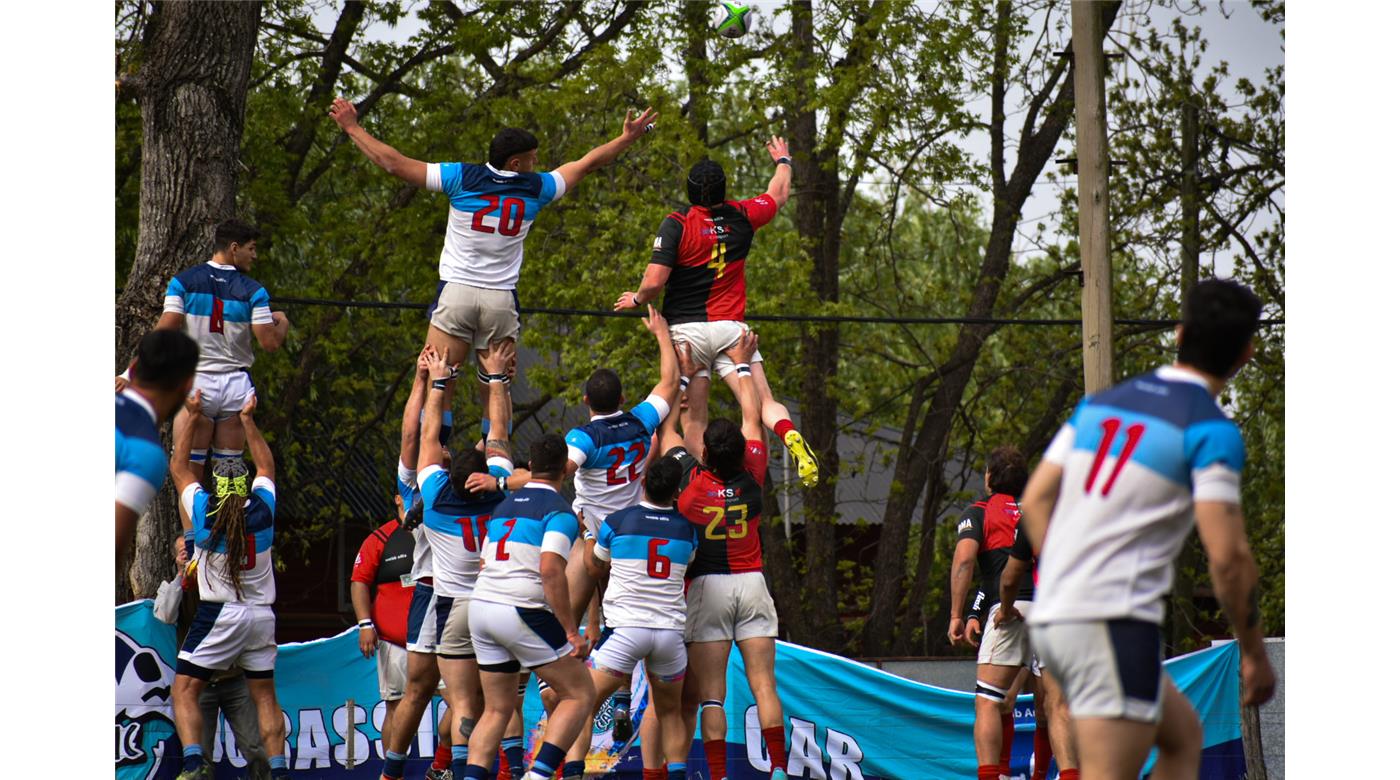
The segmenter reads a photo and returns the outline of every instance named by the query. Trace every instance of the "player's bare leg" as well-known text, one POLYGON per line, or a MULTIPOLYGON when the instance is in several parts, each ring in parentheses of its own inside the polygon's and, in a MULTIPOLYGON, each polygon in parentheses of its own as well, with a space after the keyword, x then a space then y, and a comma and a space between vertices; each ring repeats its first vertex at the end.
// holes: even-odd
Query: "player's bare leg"
MULTIPOLYGON (((197 481, 203 482, 206 461, 213 439, 215 426, 213 420, 203 415, 191 416, 182 404, 174 419, 172 431, 173 438, 178 439, 186 425, 195 424, 191 453, 190 469, 197 481), (195 461, 196 456, 201 459, 195 461)), ((236 416, 232 421, 239 425, 241 433, 241 424, 236 416)))
MULTIPOLYGON (((595 692, 591 708, 586 711, 585 723, 592 719, 598 711, 623 684, 630 682, 630 676, 621 676, 596 668, 587 669, 595 692)), ((584 761, 591 743, 592 728, 580 728, 578 735, 566 754, 565 762, 584 761)))
POLYGON ((708 404, 711 381, 709 377, 696 376, 690 382, 684 394, 685 400, 685 407, 682 417, 682 432, 686 450, 697 455, 703 452, 703 435, 708 423, 708 404))
POLYGON ((518 694, 518 674, 513 672, 480 672, 481 684, 484 697, 484 708, 470 739, 469 764, 478 767, 489 768, 497 753, 503 735, 514 714, 518 713, 520 706, 520 698, 518 694))
MULTIPOLYGON (((394 720, 383 743, 386 756, 385 767, 389 770, 391 761, 398 763, 396 773, 401 773, 402 760, 388 757, 390 753, 405 757, 423 715, 437 689, 439 673, 436 655, 428 653, 408 652, 407 677, 404 694, 394 714, 394 720)), ((384 776, 394 777, 385 771, 384 776)))
MULTIPOLYGON (((655 719, 662 755, 661 760, 651 765, 672 767, 687 762, 693 731, 687 731, 682 716, 683 681, 679 680, 668 682, 649 674, 648 679, 652 696, 652 704, 646 715, 655 719)), ((642 735, 643 747, 643 766, 647 767, 645 742, 647 738, 644 722, 642 735)))
MULTIPOLYGON (((471 352, 470 344, 430 324, 428 330, 426 342, 436 350, 439 355, 445 355, 445 362, 450 366, 460 366, 471 352)), ((447 382, 444 392, 443 408, 446 412, 452 409, 452 397, 457 383, 455 379, 447 382)), ((486 408, 483 403, 482 410, 486 408)))
MULTIPOLYGON (((523 739, 524 731, 522 710, 518 706, 512 714, 501 741, 501 764, 498 776, 501 780, 519 780, 523 775, 523 739)), ((517 691, 518 702, 523 700, 531 674, 527 671, 522 671, 519 676, 517 691)))
MULTIPOLYGON (((695 642, 687 644, 688 670, 684 688, 683 711, 686 717, 685 725, 688 733, 694 734, 696 716, 694 708, 699 707, 700 731, 712 780, 723 780, 727 775, 725 755, 725 740, 727 722, 723 706, 727 693, 726 683, 728 659, 731 648, 730 640, 695 642)), ((760 707, 760 719, 763 711, 760 707)))
MULTIPOLYGON (((797 465, 799 478, 806 487, 817 485, 819 469, 815 454, 802 436, 792 425, 790 415, 786 407, 775 399, 766 378, 761 360, 756 360, 751 365, 752 377, 760 394, 762 419, 764 426, 776 434, 788 450, 797 465)), ((732 371, 723 379, 738 398, 738 373, 732 371)))
POLYGON ((1163 679, 1163 718, 1159 725, 1123 719, 1074 718, 1074 739, 1079 751, 1079 765, 1082 780, 1133 780, 1138 777, 1153 745, 1159 748, 1157 762, 1152 775, 1155 780, 1182 780, 1198 777, 1202 745, 1202 732, 1197 715, 1189 702, 1168 679, 1163 679))
POLYGON ((208 462, 212 463, 223 457, 234 458, 242 458, 246 445, 246 435, 239 417, 235 415, 212 423, 212 438, 208 462))
POLYGON ((1189 701, 1174 685, 1170 680, 1164 679, 1163 706, 1163 720, 1158 726, 1155 743, 1158 749, 1157 761, 1152 774, 1154 780, 1183 780, 1199 777, 1203 739, 1203 733, 1198 714, 1189 701))
POLYGON ((247 679, 248 692, 256 708, 265 753, 272 768, 273 778, 290 776, 286 770, 286 759, 283 755, 286 734, 282 711, 277 701, 274 681, 272 677, 247 679))
MULTIPOLYGON (((453 726, 451 730, 451 742, 454 749, 454 765, 458 764, 456 748, 468 748, 471 735, 484 709, 484 700, 477 663, 474 658, 450 658, 439 656, 438 666, 446 687, 445 694, 453 715, 453 726)), ((458 774, 454 766, 454 776, 458 774)))
POLYGON ((1079 764, 1068 706, 1062 688, 1047 668, 1042 668, 1041 685, 1044 692, 1044 705, 1048 718, 1049 735, 1053 754, 1061 772, 1065 770, 1078 768, 1079 764))
MULTIPOLYGON (((649 780, 648 774, 664 773, 667 762, 673 760, 665 751, 661 729, 657 719, 655 705, 646 709, 639 729, 640 733, 639 740, 643 766, 644 780, 649 780)), ((680 729, 685 732, 685 723, 690 721, 690 734, 694 734, 693 707, 690 711, 691 719, 687 721, 680 699, 677 703, 677 716, 680 720, 680 729)), ((678 684, 678 688, 683 689, 683 684, 678 684)))
POLYGON ((752 637, 736 642, 743 659, 748 683, 758 708, 758 717, 762 736, 772 761, 773 777, 786 778, 787 757, 782 704, 777 692, 775 672, 775 640, 771 637, 752 637))
MULTIPOLYGON (((203 730, 203 713, 199 706, 199 696, 207 685, 207 681, 185 674, 177 674, 172 689, 171 696, 174 710, 176 730, 182 745, 191 746, 200 746, 203 730)), ((204 756, 205 761, 212 764, 212 757, 204 756)))
POLYGON ((1025 667, 988 664, 977 664, 977 681, 978 693, 974 699, 974 743, 979 767, 999 767, 1003 740, 1002 706, 1009 699, 1014 703, 1012 688, 1016 681, 1019 673, 1025 667))

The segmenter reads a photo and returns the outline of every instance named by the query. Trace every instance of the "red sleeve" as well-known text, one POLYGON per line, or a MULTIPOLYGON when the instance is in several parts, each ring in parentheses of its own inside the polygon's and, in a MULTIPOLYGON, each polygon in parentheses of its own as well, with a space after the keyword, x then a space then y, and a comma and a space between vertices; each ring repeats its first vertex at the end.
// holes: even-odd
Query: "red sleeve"
POLYGON ((385 542, 379 531, 375 530, 365 539, 355 558, 351 581, 374 585, 385 542))
POLYGON ((769 223, 776 215, 778 211, 778 206, 772 197, 765 193, 753 198, 742 201, 739 205, 755 231, 769 223))
POLYGON ((748 440, 746 444, 744 459, 744 468, 760 485, 764 485, 767 468, 768 455, 766 445, 762 440, 748 440))

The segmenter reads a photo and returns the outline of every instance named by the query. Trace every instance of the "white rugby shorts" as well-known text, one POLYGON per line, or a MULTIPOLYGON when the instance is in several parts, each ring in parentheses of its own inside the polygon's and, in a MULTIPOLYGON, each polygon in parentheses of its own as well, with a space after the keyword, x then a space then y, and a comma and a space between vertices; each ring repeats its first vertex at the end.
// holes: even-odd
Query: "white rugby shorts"
POLYGON ((587 666, 613 675, 630 679, 638 662, 645 661, 647 672, 666 682, 673 682, 684 678, 688 660, 682 629, 662 629, 638 626, 622 626, 608 629, 589 657, 587 666))
POLYGON ((562 626, 551 611, 540 609, 530 609, 484 601, 473 598, 470 602, 469 612, 472 629, 472 639, 480 671, 488 672, 517 673, 522 667, 532 669, 546 665, 568 654, 571 648, 562 626))
POLYGON ((217 422, 237 416, 248 399, 255 391, 250 375, 247 371, 239 370, 222 373, 212 373, 200 372, 196 373, 191 395, 196 389, 201 392, 201 407, 203 414, 217 422))
MULTIPOLYGON (((995 618, 1001 606, 999 602, 989 610, 983 634, 978 649, 977 663, 1004 666, 1030 666, 1032 656, 1027 625, 1025 619, 997 625, 995 618)), ((1024 617, 1028 617, 1033 602, 1018 599, 1013 604, 1024 617)))
POLYGON ((408 656, 405 647, 381 639, 377 644, 376 654, 379 690, 382 701, 395 701, 402 698, 406 689, 408 656))
POLYGON ((275 640, 275 616, 270 606, 201 601, 178 657, 177 673, 208 681, 214 672, 227 670, 235 666, 242 668, 248 678, 272 678, 278 649, 275 640))
POLYGON ((431 325, 470 345, 476 350, 487 350, 491 342, 507 339, 518 340, 520 329, 517 298, 514 290, 487 289, 446 281, 440 292, 431 317, 431 325))
MULTIPOLYGON (((742 335, 751 329, 745 322, 727 320, 706 322, 689 322, 672 325, 670 329, 673 340, 682 351, 688 343, 694 363, 701 367, 695 377, 708 377, 712 367, 722 380, 735 370, 734 362, 723 352, 736 344, 742 335)), ((750 363, 762 362, 763 358, 756 350, 750 363)))
POLYGON ((1079 718, 1125 719, 1146 723, 1158 723, 1161 719, 1164 686, 1171 684, 1163 667, 1163 649, 1160 627, 1150 622, 1128 619, 1063 622, 1031 626, 1032 637, 1038 657, 1062 687, 1072 716, 1079 718))
POLYGON ((410 605, 407 627, 407 652, 436 654, 439 638, 442 634, 450 606, 450 600, 439 600, 432 586, 418 581, 415 586, 410 605))
POLYGON ((736 641, 758 637, 778 637, 778 620, 775 607, 762 572, 746 572, 734 574, 716 574, 700 575, 692 580, 686 593, 687 615, 685 634, 685 642, 736 641))

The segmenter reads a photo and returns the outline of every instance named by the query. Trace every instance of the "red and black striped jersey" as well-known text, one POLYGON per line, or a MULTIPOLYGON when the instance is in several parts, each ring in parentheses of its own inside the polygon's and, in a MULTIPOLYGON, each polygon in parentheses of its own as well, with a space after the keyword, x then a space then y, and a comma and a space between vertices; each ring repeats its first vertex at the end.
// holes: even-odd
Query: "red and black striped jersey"
POLYGON ((724 481, 703 466, 682 447, 674 447, 666 456, 676 458, 684 469, 676 508, 697 528, 699 544, 695 557, 686 573, 688 579, 707 574, 731 574, 762 571, 762 554, 759 532, 762 515, 763 492, 767 463, 767 450, 764 441, 746 441, 743 471, 724 481))
POLYGON ((694 206, 670 214, 663 221, 654 242, 651 262, 672 268, 666 285, 661 314, 672 324, 709 321, 744 320, 746 302, 745 263, 755 232, 774 218, 779 207, 770 195, 764 194, 744 201, 728 201, 713 208, 694 206))
MULTIPOLYGON (((960 518, 957 529, 957 540, 972 539, 979 544, 977 563, 983 579, 982 585, 988 607, 999 604, 1001 576, 1015 544, 1021 512, 1015 498, 1006 494, 994 494, 984 501, 974 503, 960 518)), ((1023 600, 1032 600, 1034 592, 1033 575, 1028 571, 1021 584, 1016 598, 1023 600)))

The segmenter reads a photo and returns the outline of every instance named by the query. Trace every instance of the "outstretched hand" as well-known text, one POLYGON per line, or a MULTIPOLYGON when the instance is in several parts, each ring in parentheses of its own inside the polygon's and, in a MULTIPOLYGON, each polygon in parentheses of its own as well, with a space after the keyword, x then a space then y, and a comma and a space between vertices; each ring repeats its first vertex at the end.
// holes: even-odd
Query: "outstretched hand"
POLYGON ((786 139, 773 135, 767 143, 766 147, 773 161, 776 162, 783 157, 790 157, 788 146, 786 139))
POLYGON ((257 405, 257 398, 256 394, 250 394, 244 405, 240 411, 240 417, 245 420, 250 420, 257 405))
POLYGON ((343 130, 348 130, 358 125, 357 111, 354 105, 341 97, 336 97, 331 104, 329 115, 343 130))
POLYGON ((515 354, 515 342, 509 338, 489 343, 488 349, 480 353, 479 359, 482 369, 486 372, 492 374, 499 374, 506 373, 515 354))
POLYGON ((748 329, 735 344, 724 352, 737 364, 745 364, 751 362, 753 355, 757 352, 758 336, 756 332, 748 329))
POLYGON ((635 308, 639 305, 634 291, 628 290, 621 293, 615 303, 614 307, 614 311, 635 308))
POLYGON ((665 340, 669 340, 670 334, 669 325, 666 319, 659 314, 652 305, 647 305, 647 315, 644 322, 649 332, 665 340))
POLYGON ((630 141, 634 141, 649 130, 654 124, 656 114, 650 106, 634 119, 632 109, 628 110, 624 123, 622 135, 630 141))

